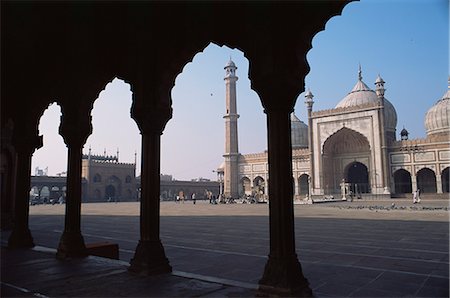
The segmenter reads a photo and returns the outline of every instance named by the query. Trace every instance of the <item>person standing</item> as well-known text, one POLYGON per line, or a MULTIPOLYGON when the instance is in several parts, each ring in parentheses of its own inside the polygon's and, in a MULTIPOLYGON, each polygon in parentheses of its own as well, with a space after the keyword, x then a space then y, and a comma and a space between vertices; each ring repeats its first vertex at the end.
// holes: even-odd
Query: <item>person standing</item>
POLYGON ((192 193, 191 198, 193 202, 193 204, 196 204, 196 194, 194 193, 192 193))

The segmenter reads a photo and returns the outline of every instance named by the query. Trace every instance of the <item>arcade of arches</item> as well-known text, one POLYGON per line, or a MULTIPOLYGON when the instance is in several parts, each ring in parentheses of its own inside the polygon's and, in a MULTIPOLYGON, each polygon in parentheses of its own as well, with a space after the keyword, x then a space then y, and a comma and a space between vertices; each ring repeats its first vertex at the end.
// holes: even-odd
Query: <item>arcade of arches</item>
MULTIPOLYGON (((56 101, 61 107, 62 115, 59 130, 68 148, 68 165, 65 227, 59 243, 57 257, 62 259, 86 256, 86 250, 81 230, 81 174, 82 148, 92 131, 91 112, 94 101, 108 82, 116 76, 130 84, 133 95, 131 115, 136 122, 142 136, 141 213, 140 238, 128 270, 142 274, 168 273, 172 270, 164 251, 159 232, 160 156, 160 138, 167 122, 172 117, 171 92, 176 77, 195 54, 202 50, 211 42, 242 50, 249 61, 252 87, 260 97, 267 116, 268 138, 268 169, 271 179, 266 181, 264 187, 272 199, 269 209, 270 243, 268 260, 260 283, 260 291, 287 295, 308 296, 312 294, 296 254, 293 227, 292 177, 290 145, 290 115, 298 95, 303 92, 304 79, 309 69, 306 59, 314 35, 324 29, 326 22, 333 16, 340 14, 347 1, 331 0, 311 3, 302 1, 284 2, 168 2, 71 2, 37 3, 2 1, 2 88, 1 93, 2 213, 9 214, 15 223, 8 243, 11 248, 33 247, 34 243, 28 224, 31 155, 43 144, 38 129, 39 118, 50 103, 56 101), (230 10, 240 23, 240 30, 230 30, 230 10)), ((115 192, 119 191, 116 184, 111 183, 115 192)))

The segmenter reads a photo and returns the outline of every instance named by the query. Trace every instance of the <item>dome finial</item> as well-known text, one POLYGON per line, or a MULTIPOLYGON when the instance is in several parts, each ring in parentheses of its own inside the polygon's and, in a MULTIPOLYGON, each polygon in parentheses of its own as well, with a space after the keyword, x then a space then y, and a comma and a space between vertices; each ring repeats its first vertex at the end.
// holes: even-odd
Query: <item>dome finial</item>
POLYGON ((358 77, 359 81, 362 81, 362 74, 361 65, 359 62, 359 66, 358 77))

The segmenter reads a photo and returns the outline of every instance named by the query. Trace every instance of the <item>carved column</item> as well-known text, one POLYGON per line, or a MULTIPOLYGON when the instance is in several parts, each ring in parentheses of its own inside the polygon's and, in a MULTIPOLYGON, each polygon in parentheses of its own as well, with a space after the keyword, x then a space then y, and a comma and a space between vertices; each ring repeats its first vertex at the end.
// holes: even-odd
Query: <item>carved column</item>
POLYGON ((31 161, 32 155, 35 149, 42 147, 42 136, 26 136, 30 132, 28 131, 23 132, 15 130, 13 138, 13 144, 16 151, 15 193, 14 212, 14 226, 8 241, 8 246, 12 248, 28 248, 34 246, 33 238, 29 229, 29 199, 30 183, 31 161))
POLYGON ((65 215, 65 224, 64 231, 61 237, 57 252, 57 258, 82 257, 87 255, 87 253, 83 237, 81 233, 81 206, 82 188, 81 181, 82 149, 88 137, 92 132, 92 126, 91 122, 90 109, 83 109, 79 107, 73 107, 70 109, 63 107, 63 114, 61 117, 61 124, 59 130, 60 134, 63 138, 68 148, 67 183, 67 189, 65 215))
POLYGON ((172 270, 160 239, 160 138, 166 123, 171 118, 172 110, 170 106, 140 106, 134 103, 132 110, 132 115, 139 127, 142 137, 141 181, 140 220, 140 239, 133 258, 130 263, 129 271, 140 274, 149 275, 172 272, 172 270))
POLYGON ((417 190, 417 178, 416 173, 413 169, 413 172, 411 174, 412 192, 413 192, 417 190))
POLYGON ((291 137, 291 128, 290 115, 292 108, 278 106, 271 109, 266 109, 268 133, 268 153, 269 173, 270 177, 269 184, 269 198, 270 202, 269 206, 270 226, 270 251, 262 279, 259 281, 260 287, 260 291, 265 292, 273 293, 284 296, 292 295, 305 296, 311 296, 312 294, 306 279, 303 275, 301 266, 298 260, 295 248, 294 223, 293 200, 292 158, 291 137))
POLYGON ((436 186, 437 192, 438 194, 442 194, 443 193, 442 184, 442 178, 440 174, 437 174, 436 177, 436 186))

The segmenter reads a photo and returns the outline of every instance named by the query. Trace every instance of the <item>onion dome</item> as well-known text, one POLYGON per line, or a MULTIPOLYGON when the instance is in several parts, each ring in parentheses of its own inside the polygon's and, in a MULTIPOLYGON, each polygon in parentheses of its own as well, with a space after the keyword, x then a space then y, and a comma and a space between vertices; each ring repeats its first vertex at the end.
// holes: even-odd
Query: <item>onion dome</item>
MULTIPOLYGON (((371 90, 362 80, 361 68, 359 71, 359 76, 358 80, 356 84, 353 88, 336 106, 336 108, 343 108, 368 104, 373 103, 378 103, 379 99, 375 91, 371 90)), ((387 131, 395 132, 395 130, 397 123, 397 115, 394 107, 391 102, 384 98, 385 127, 387 131)), ((384 83, 380 76, 375 83, 384 83)))
POLYGON ((425 118, 425 124, 427 135, 431 135, 444 132, 450 132, 450 122, 449 118, 450 112, 450 76, 449 78, 449 84, 447 92, 443 96, 443 97, 436 102, 428 111, 425 118))
POLYGON ((308 126, 303 122, 293 113, 291 113, 291 136, 292 148, 294 149, 303 148, 307 148, 308 146, 308 126))

